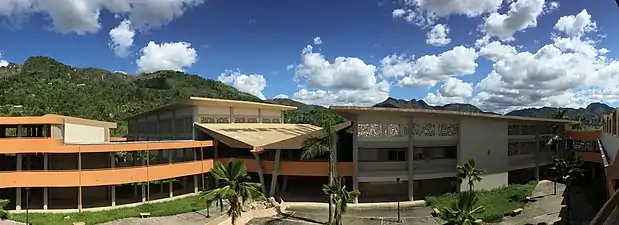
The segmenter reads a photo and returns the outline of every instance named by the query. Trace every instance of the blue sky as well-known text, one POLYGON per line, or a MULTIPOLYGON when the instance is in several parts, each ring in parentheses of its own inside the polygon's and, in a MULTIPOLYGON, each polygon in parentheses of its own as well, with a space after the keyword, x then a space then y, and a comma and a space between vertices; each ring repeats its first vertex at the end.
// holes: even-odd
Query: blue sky
POLYGON ((389 96, 406 99, 423 99, 434 105, 459 102, 474 104, 485 110, 502 111, 525 107, 560 106, 581 107, 598 100, 614 106, 619 99, 618 83, 619 63, 615 63, 617 54, 614 42, 618 37, 614 20, 619 9, 613 0, 596 1, 596 5, 581 1, 511 0, 445 0, 440 6, 429 0, 380 1, 370 0, 307 1, 175 0, 119 0, 115 1, 59 0, 7 0, 0 3, 0 67, 4 61, 21 63, 31 55, 47 55, 74 67, 97 67, 134 74, 162 69, 182 70, 212 79, 220 80, 247 92, 266 98, 285 96, 307 103, 326 105, 369 105, 382 101, 389 96))

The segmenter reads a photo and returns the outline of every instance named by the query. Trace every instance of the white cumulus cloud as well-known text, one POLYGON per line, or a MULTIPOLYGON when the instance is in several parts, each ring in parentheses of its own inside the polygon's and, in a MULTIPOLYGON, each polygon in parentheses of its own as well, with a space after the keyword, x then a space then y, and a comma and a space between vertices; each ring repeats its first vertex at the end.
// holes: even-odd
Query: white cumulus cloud
POLYGON ((230 84, 234 87, 240 91, 251 94, 260 98, 264 100, 266 98, 262 92, 266 86, 266 80, 263 75, 257 74, 244 74, 239 71, 226 70, 218 76, 218 80, 226 84, 230 84))
POLYGON ((122 57, 127 57, 130 52, 130 49, 133 45, 133 39, 135 35, 135 31, 131 29, 131 21, 127 20, 123 20, 118 26, 109 31, 110 41, 110 46, 114 51, 117 56, 122 57))
POLYGON ((152 41, 140 50, 141 57, 136 61, 140 72, 154 72, 160 70, 167 70, 184 71, 184 68, 189 67, 197 61, 197 54, 195 49, 191 48, 191 44, 185 42, 165 43, 157 44, 152 41))
POLYGON ((437 24, 427 33, 426 44, 428 44, 436 46, 443 46, 449 44, 451 41, 451 39, 447 37, 449 32, 449 28, 445 25, 441 24, 437 24))
POLYGON ((189 9, 204 3, 204 0, 96 0, 4 0, 0 2, 0 16, 5 16, 11 19, 21 19, 32 14, 41 14, 48 17, 52 24, 53 29, 59 32, 81 34, 94 33, 100 30, 101 26, 100 17, 102 11, 105 10, 122 17, 126 17, 131 20, 134 27, 141 30, 160 27, 166 25, 174 19, 180 17, 189 9))

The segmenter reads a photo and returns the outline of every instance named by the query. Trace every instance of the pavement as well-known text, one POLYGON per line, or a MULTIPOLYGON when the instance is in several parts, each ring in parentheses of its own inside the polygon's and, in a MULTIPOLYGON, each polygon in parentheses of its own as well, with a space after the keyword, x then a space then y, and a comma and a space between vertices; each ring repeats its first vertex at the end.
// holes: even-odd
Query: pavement
MULTIPOLYGON (((523 212, 519 215, 512 217, 506 217, 498 224, 505 225, 524 225, 551 224, 559 224, 564 221, 566 201, 564 199, 566 185, 557 183, 557 194, 553 196, 554 190, 554 186, 553 182, 547 181, 542 181, 537 186, 532 195, 536 200, 528 204, 523 208, 523 212)), ((589 220, 595 215, 596 211, 589 204, 584 193, 584 189, 574 186, 571 193, 572 208, 571 213, 570 224, 576 225, 581 224, 589 224, 589 220)))
POLYGON ((101 225, 151 225, 155 224, 160 225, 180 225, 178 224, 187 225, 203 225, 219 216, 219 210, 211 210, 211 217, 206 218, 206 210, 201 210, 195 212, 187 213, 171 216, 158 217, 142 218, 129 218, 102 223, 101 225))

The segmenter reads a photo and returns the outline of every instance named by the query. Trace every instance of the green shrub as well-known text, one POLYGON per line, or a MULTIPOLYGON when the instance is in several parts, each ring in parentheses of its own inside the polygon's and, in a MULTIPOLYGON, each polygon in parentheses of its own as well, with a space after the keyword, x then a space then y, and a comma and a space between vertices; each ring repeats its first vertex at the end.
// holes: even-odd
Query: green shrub
POLYGON ((0 219, 6 219, 8 215, 7 211, 3 208, 7 206, 10 201, 9 200, 1 199, 0 200, 0 219))

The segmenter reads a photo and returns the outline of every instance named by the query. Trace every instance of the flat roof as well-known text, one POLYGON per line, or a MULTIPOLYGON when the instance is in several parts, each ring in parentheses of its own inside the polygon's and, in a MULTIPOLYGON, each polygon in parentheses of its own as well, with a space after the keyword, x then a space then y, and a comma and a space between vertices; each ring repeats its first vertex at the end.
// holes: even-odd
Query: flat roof
POLYGON ((87 119, 76 117, 62 115, 52 114, 47 114, 42 116, 43 117, 54 117, 63 119, 65 123, 70 123, 84 125, 85 125, 108 128, 117 128, 117 123, 113 122, 109 122, 96 120, 87 119))
POLYGON ((189 99, 185 99, 151 109, 125 118, 123 120, 127 120, 149 114, 162 111, 168 111, 168 110, 181 108, 185 106, 222 106, 229 107, 250 108, 263 109, 274 110, 287 111, 297 109, 297 107, 293 106, 280 105, 276 104, 255 102, 234 100, 221 99, 200 97, 190 97, 189 99))
POLYGON ((133 144, 141 144, 162 143, 180 143, 195 142, 195 140, 159 140, 157 141, 126 141, 106 142, 73 142, 65 143, 64 145, 78 146, 83 145, 112 145, 133 144))
POLYGON ((429 116, 433 115, 451 117, 473 117, 493 119, 514 120, 520 121, 537 122, 563 123, 570 124, 578 124, 578 121, 543 118, 525 117, 519 116, 497 115, 482 113, 477 113, 453 111, 442 110, 426 109, 404 108, 394 108, 372 107, 342 106, 333 106, 329 107, 341 116, 349 120, 353 120, 356 115, 363 114, 383 114, 388 113, 406 115, 404 116, 419 115, 424 115, 429 116))
POLYGON ((77 124, 84 125, 107 128, 117 128, 117 124, 112 122, 100 121, 68 116, 52 114, 47 114, 42 116, 34 116, 12 117, 0 117, 0 125, 27 125, 46 124, 50 124, 61 125, 67 123, 77 124))

